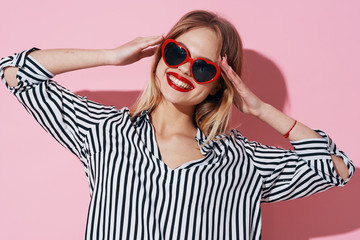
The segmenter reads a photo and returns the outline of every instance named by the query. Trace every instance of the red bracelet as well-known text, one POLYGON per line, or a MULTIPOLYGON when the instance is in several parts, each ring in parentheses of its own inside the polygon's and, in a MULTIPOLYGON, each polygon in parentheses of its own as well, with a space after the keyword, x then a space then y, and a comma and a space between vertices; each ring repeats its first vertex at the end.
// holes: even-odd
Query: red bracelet
POLYGON ((297 122, 297 121, 296 119, 293 125, 287 133, 283 135, 285 138, 288 138, 290 133, 295 126, 297 122))

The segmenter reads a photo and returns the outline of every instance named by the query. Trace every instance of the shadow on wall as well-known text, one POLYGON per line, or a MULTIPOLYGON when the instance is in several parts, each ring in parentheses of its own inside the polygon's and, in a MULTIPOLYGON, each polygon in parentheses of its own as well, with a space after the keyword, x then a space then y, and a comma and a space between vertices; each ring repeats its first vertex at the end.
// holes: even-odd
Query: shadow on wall
MULTIPOLYGON (((345 188, 337 188, 305 198, 276 203, 266 204, 262 204, 263 239, 268 240, 306 240, 316 237, 345 233, 360 228, 360 222, 357 220, 360 215, 360 208, 357 206, 360 201, 360 193, 358 190, 360 186, 360 177, 357 176, 360 170, 358 168, 356 174, 345 188)), ((245 50, 246 64, 246 70, 244 74, 243 79, 250 89, 262 99, 279 109, 284 110, 287 99, 287 93, 285 80, 279 69, 272 61, 253 50, 245 50)), ((232 125, 237 128, 246 136, 251 140, 255 140, 265 144, 287 148, 291 148, 289 142, 271 128, 259 120, 243 114, 234 108, 232 119, 232 125)), ((89 97, 87 98, 106 105, 112 105, 118 108, 125 106, 131 106, 139 95, 139 91, 122 92, 120 91, 80 91, 76 94, 89 97)))

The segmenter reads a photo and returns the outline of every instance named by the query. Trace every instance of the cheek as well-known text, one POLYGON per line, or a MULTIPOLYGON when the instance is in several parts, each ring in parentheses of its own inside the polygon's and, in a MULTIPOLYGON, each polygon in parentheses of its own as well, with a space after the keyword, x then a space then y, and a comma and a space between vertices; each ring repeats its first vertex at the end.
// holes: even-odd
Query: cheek
POLYGON ((165 76, 165 72, 166 68, 167 67, 162 59, 161 59, 158 64, 156 69, 155 74, 158 79, 163 78, 161 77, 165 76))
POLYGON ((216 81, 208 84, 206 84, 200 87, 202 88, 199 94, 199 97, 203 99, 201 100, 205 100, 209 95, 214 95, 216 93, 217 89, 217 83, 216 81))
POLYGON ((217 85, 216 82, 215 80, 215 82, 207 83, 208 84, 198 85, 202 90, 203 94, 207 96, 210 94, 213 94, 213 92, 217 91, 215 90, 217 85))
POLYGON ((202 102, 203 101, 207 98, 210 93, 212 88, 209 86, 204 86, 198 85, 196 89, 196 93, 194 97, 194 100, 198 103, 202 102))

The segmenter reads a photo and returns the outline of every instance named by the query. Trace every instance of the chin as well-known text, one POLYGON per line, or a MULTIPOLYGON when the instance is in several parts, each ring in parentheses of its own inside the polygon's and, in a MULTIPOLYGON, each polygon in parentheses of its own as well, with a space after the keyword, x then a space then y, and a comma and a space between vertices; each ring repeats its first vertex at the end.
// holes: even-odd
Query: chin
POLYGON ((171 103, 175 105, 189 106, 193 106, 193 104, 187 99, 185 99, 180 96, 175 96, 178 94, 173 94, 168 92, 164 94, 163 95, 163 100, 169 103, 171 103))
POLYGON ((173 94, 168 92, 168 93, 163 94, 163 101, 166 103, 172 104, 172 105, 181 107, 185 107, 194 108, 197 104, 201 103, 196 101, 196 102, 192 99, 185 98, 184 96, 180 96, 176 94, 173 94))

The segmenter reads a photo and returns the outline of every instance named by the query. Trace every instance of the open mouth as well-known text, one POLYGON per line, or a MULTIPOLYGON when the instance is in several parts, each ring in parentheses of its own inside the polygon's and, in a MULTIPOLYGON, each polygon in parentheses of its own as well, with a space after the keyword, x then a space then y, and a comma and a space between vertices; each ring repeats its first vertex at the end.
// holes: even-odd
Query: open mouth
POLYGON ((166 74, 168 82, 169 85, 176 90, 183 92, 188 92, 195 88, 194 87, 191 82, 181 76, 180 75, 173 72, 170 72, 166 74))

